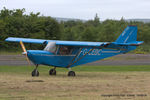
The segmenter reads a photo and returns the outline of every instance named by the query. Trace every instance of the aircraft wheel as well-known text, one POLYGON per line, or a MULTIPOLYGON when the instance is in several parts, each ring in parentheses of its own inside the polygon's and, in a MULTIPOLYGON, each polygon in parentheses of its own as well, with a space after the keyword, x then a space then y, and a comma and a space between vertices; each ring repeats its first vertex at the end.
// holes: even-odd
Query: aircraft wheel
POLYGON ((74 71, 69 71, 68 74, 68 76, 76 76, 74 71))
POLYGON ((55 69, 51 69, 49 72, 49 75, 56 75, 56 70, 55 69))
POLYGON ((37 69, 34 69, 31 74, 32 74, 33 78, 35 76, 39 76, 39 73, 37 69))

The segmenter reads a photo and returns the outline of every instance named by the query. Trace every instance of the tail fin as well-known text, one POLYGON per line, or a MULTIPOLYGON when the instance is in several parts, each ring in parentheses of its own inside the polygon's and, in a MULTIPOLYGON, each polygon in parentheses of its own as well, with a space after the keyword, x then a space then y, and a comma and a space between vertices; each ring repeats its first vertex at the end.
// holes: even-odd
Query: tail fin
POLYGON ((127 26, 127 27, 119 37, 115 42, 118 43, 128 43, 133 42, 137 40, 137 26, 127 26))

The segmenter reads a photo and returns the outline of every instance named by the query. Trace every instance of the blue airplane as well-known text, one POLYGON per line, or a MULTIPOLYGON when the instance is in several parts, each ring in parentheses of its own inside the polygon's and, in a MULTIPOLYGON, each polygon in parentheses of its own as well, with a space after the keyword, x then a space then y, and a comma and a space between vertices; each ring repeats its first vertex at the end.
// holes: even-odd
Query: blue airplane
POLYGON ((39 73, 37 69, 38 67, 38 65, 43 65, 54 66, 54 68, 49 70, 49 75, 56 75, 56 67, 67 68, 69 69, 68 76, 75 76, 75 72, 70 69, 75 66, 88 63, 103 59, 105 58, 114 56, 119 54, 123 54, 135 49, 137 49, 135 48, 143 43, 143 41, 137 41, 137 26, 127 26, 127 27, 118 38, 115 42, 93 42, 73 41, 67 41, 51 40, 35 39, 25 38, 21 38, 9 37, 4 41, 13 42, 20 42, 21 45, 24 52, 22 53, 25 54, 28 60, 32 61, 35 66, 36 66, 34 70, 31 72, 32 76, 39 76, 39 73), (44 44, 47 46, 43 49, 45 50, 26 50, 24 44, 22 43, 29 43, 44 44))

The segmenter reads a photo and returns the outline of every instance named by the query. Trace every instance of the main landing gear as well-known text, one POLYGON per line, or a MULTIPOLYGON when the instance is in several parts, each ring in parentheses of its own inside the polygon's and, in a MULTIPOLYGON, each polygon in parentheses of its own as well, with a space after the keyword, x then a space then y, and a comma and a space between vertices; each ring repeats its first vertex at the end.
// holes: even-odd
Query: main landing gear
MULTIPOLYGON (((56 75, 56 67, 54 67, 54 68, 49 70, 49 75, 56 75)), ((72 68, 67 68, 69 69, 68 76, 76 76, 75 72, 70 69, 72 68)))
POLYGON ((68 74, 68 76, 75 76, 75 72, 73 71, 69 71, 68 74))
POLYGON ((49 70, 49 75, 56 75, 56 69, 55 71, 56 67, 54 67, 54 68, 49 70))
POLYGON ((39 74, 39 73, 37 69, 38 67, 38 65, 36 65, 36 68, 32 71, 31 75, 34 76, 32 77, 37 76, 38 78, 39 74))
POLYGON ((70 69, 72 68, 67 68, 69 69, 68 76, 76 76, 75 72, 70 69))

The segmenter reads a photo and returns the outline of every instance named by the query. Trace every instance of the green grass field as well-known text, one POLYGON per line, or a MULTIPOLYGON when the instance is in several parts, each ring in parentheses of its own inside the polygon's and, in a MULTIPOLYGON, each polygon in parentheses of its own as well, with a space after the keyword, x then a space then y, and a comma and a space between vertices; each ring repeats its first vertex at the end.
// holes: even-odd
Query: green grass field
MULTIPOLYGON (((79 72, 125 72, 136 71, 140 72, 144 71, 148 72, 146 71, 150 71, 150 65, 124 65, 120 66, 116 65, 118 66, 81 66, 73 67, 72 70, 79 72)), ((31 71, 36 67, 32 66, 0 66, 0 72, 4 72, 19 73, 27 73, 31 71)), ((47 73, 51 67, 52 68, 54 67, 43 66, 39 66, 38 69, 41 73, 47 73)), ((56 70, 59 72, 68 72, 68 69, 62 68, 57 68, 56 70)))
POLYGON ((59 68, 55 69, 57 70, 57 75, 55 76, 50 76, 49 77, 48 72, 50 68, 46 66, 39 66, 38 71, 39 69, 40 75, 39 77, 31 77, 31 72, 34 68, 34 66, 0 66, 0 100, 125 100, 149 100, 150 98, 150 66, 148 65, 139 65, 137 66, 82 66, 74 67, 73 69, 76 73, 76 77, 68 77, 67 74, 68 73, 68 69, 59 68), (125 95, 123 96, 117 96, 119 95, 125 95))

